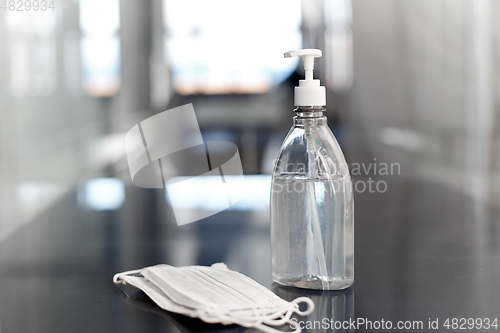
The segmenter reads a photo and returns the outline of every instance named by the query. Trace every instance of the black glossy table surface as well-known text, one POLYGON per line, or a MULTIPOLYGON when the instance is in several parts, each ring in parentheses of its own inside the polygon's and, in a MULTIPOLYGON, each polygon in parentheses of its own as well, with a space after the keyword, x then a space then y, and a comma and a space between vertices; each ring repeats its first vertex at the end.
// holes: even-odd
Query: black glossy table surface
MULTIPOLYGON (((314 300, 317 309, 304 320, 320 321, 326 318, 342 321, 364 319, 372 321, 421 321, 424 326, 413 331, 428 331, 429 321, 439 320, 439 331, 447 331, 443 325, 447 318, 500 318, 500 232, 498 208, 433 182, 400 178, 389 179, 386 193, 355 193, 355 284, 347 290, 324 292, 281 287, 273 284, 270 278, 269 235, 267 208, 237 211, 225 211, 201 221, 183 226, 176 225, 163 191, 126 186, 124 204, 117 210, 97 211, 80 207, 78 198, 79 188, 70 193, 34 221, 24 226, 0 244, 0 332, 198 332, 211 331, 241 332, 248 329, 237 326, 208 325, 196 320, 159 310, 148 298, 132 289, 114 287, 112 276, 117 272, 162 263, 177 265, 201 264, 206 265, 223 261, 232 269, 248 275, 286 299, 307 295, 314 300)), ((330 329, 323 327, 303 330, 309 332, 348 332, 354 329, 330 329)), ((369 327, 361 326, 355 331, 367 331, 369 327)), ((483 328, 465 331, 496 331, 483 328)))

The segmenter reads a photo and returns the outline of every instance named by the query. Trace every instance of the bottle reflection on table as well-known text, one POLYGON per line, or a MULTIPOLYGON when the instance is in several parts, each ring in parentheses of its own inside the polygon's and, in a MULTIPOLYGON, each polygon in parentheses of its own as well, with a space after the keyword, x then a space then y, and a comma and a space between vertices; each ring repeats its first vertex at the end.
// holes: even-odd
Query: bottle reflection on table
POLYGON ((274 283, 271 288, 273 292, 282 298, 287 301, 291 301, 299 297, 308 297, 312 299, 315 305, 314 311, 310 314, 303 317, 295 315, 291 319, 298 321, 302 329, 302 333, 313 332, 318 333, 322 332, 327 333, 345 333, 354 331, 347 324, 343 325, 344 323, 348 323, 355 320, 354 305, 354 291, 352 287, 343 290, 333 291, 310 290, 284 286, 274 283))

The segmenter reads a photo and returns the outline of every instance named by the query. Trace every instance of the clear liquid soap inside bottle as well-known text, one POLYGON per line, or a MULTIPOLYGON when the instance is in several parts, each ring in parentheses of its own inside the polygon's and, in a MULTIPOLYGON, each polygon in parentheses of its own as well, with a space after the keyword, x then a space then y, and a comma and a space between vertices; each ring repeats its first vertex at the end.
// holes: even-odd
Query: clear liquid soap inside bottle
POLYGON ((336 290, 349 287, 354 282, 354 207, 352 185, 347 163, 338 143, 327 124, 327 119, 323 114, 326 103, 325 90, 313 76, 314 58, 321 56, 321 50, 307 49, 285 53, 285 57, 300 56, 304 57, 305 80, 300 80, 299 86, 295 88, 295 115, 293 125, 283 143, 276 162, 272 177, 270 212, 271 228, 271 243, 272 279, 279 284, 309 289, 336 290))

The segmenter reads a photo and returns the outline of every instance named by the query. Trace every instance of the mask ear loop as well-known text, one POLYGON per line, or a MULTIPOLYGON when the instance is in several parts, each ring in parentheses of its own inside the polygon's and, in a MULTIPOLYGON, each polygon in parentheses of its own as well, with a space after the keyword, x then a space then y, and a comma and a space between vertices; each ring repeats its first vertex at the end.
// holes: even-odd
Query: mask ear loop
MULTIPOLYGON (((269 326, 263 324, 259 324, 254 326, 253 327, 266 333, 283 333, 283 331, 278 330, 269 326)), ((301 333, 302 331, 299 322, 290 320, 289 319, 286 323, 293 327, 295 329, 292 331, 288 333, 301 333)))
POLYGON ((263 321, 263 323, 274 326, 280 326, 285 324, 289 321, 292 314, 296 313, 301 316, 305 316, 309 314, 313 311, 315 307, 314 302, 310 298, 306 297, 299 297, 290 302, 293 308, 289 310, 283 315, 282 315, 280 319, 274 319, 277 317, 277 313, 268 315, 263 321), (303 311, 299 311, 299 303, 305 303, 309 306, 303 311))
POLYGON ((232 315, 226 313, 222 313, 214 307, 210 305, 206 305, 203 309, 198 310, 197 314, 199 318, 208 323, 217 323, 226 321, 227 322, 236 323, 241 326, 248 327, 255 327, 256 325, 260 325, 265 317, 263 310, 258 308, 254 305, 252 309, 253 315, 254 316, 232 315), (258 312, 260 309, 260 313, 258 312))
POLYGON ((306 297, 299 297, 290 302, 296 306, 296 313, 301 316, 305 316, 313 312, 315 307, 315 305, 313 301, 310 298, 306 297), (298 305, 301 303, 305 303, 309 306, 305 309, 307 310, 301 311, 299 310, 298 305))
POLYGON ((298 322, 290 319, 293 313, 296 313, 302 316, 310 314, 314 309, 314 303, 310 298, 304 297, 300 297, 290 302, 291 308, 286 309, 286 308, 279 310, 267 315, 264 314, 264 309, 253 307, 254 318, 238 316, 229 316, 240 321, 237 324, 242 326, 255 328, 267 333, 284 333, 282 331, 277 330, 269 326, 281 326, 286 324, 290 325, 295 329, 289 333, 301 333, 301 328, 298 322), (299 303, 306 303, 308 306, 306 310, 302 311, 299 310, 299 303), (280 319, 276 319, 279 315, 280 319), (282 313, 284 309, 286 312, 282 313), (260 315, 258 312, 260 309, 260 315))
POLYGON ((143 269, 138 269, 136 270, 132 270, 120 273, 115 274, 113 278, 113 282, 116 284, 127 284, 126 281, 122 280, 121 277, 127 275, 137 274, 143 271, 143 269))
POLYGON ((253 316, 243 316, 233 315, 229 316, 223 315, 223 317, 229 317, 230 321, 244 327, 257 329, 267 333, 284 333, 267 325, 277 326, 281 326, 288 322, 292 326, 296 329, 289 333, 300 333, 302 328, 297 327, 296 323, 290 320, 291 315, 296 309, 284 308, 266 316, 264 309, 258 308, 254 305, 252 309, 253 316), (276 324, 267 318, 271 317, 274 318, 277 316, 281 316, 283 317, 278 324, 276 324), (286 311, 286 314, 283 314, 283 311, 286 311))

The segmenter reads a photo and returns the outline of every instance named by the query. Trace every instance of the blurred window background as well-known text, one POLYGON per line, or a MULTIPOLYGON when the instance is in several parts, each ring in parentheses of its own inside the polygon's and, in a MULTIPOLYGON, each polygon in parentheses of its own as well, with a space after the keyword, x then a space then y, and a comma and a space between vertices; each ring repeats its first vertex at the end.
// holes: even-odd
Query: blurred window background
MULTIPOLYGON (((429 179, 482 200, 498 202, 498 123, 499 31, 496 16, 500 9, 500 0, 430 0, 295 0, 291 1, 159 0, 56 0, 54 9, 22 12, 2 10, 0 20, 0 239, 32 219, 77 185, 89 179, 120 179, 127 187, 130 183, 123 136, 132 126, 157 113, 185 103, 193 103, 204 140, 230 140, 239 146, 245 174, 265 175, 270 173, 281 142, 291 124, 294 86, 303 75, 298 59, 283 59, 283 52, 299 48, 321 48, 324 56, 317 62, 315 74, 327 88, 329 122, 350 163, 379 161, 401 163, 401 177, 415 177, 429 179)), ((119 182, 96 182, 80 194, 79 201, 90 207, 118 207, 122 201, 119 182), (98 206, 88 197, 103 190, 116 194, 116 201, 98 206)))
POLYGON ((271 1, 259 0, 250 2, 225 0, 204 1, 200 0, 164 0, 165 43, 166 59, 170 64, 173 75, 174 90, 182 94, 197 94, 262 93, 286 79, 297 68, 298 58, 293 61, 283 61, 281 54, 288 49, 298 49, 302 47, 301 24, 301 3, 297 0, 285 0, 271 1))
POLYGON ((108 97, 113 95, 118 91, 120 79, 120 44, 119 29, 120 25, 119 10, 119 0, 113 0, 101 1, 97 0, 79 0, 79 17, 81 33, 81 53, 82 85, 85 92, 92 96, 99 97, 108 97))

